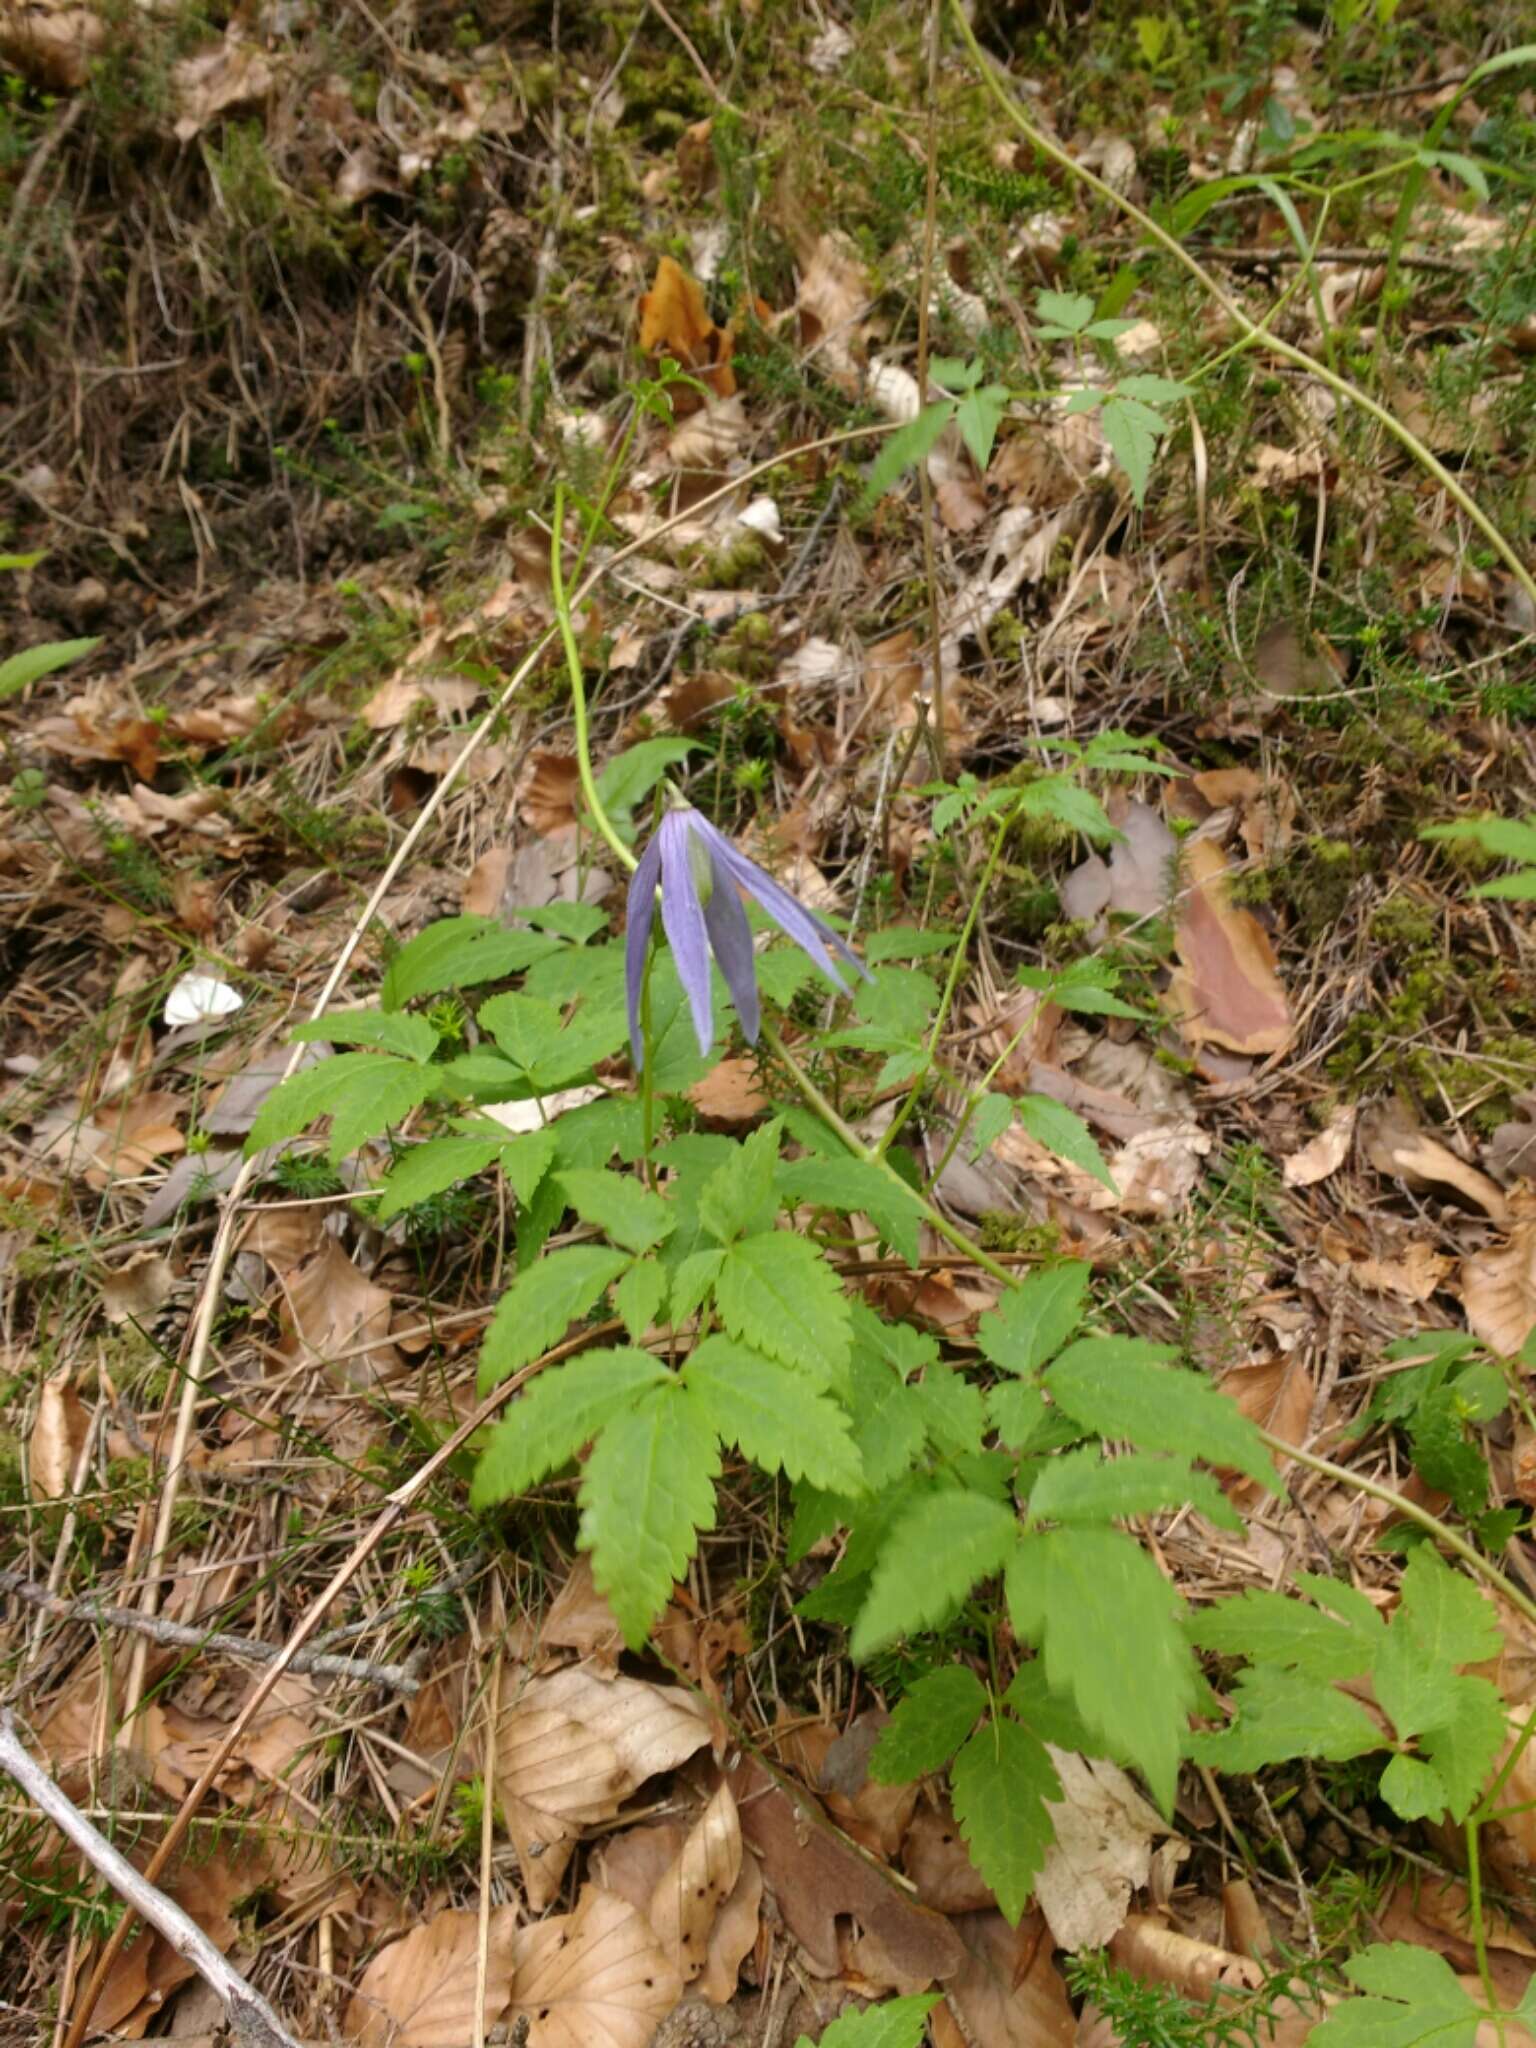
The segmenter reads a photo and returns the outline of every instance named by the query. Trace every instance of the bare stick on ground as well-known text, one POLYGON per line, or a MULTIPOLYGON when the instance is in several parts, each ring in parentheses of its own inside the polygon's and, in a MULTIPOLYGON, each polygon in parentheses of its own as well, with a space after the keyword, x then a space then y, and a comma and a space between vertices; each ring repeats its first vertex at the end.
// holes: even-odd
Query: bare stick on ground
POLYGON ((0 1765, 101 1876, 203 1978, 224 2003, 235 2048, 300 2048, 298 2043, 259 1994, 233 1967, 184 1910, 149 1883, 73 1804, 31 1756, 18 1737, 10 1711, 0 1709, 0 1765))

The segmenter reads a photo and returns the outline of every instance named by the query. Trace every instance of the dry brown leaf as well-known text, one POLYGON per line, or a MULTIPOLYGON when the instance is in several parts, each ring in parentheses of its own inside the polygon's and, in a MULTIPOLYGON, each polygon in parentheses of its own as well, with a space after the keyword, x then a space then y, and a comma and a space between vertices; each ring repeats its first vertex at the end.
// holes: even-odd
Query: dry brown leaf
POLYGON ((968 2048, 1072 2048, 1077 2024, 1061 1977, 1053 1961, 1051 1941, 1041 1913, 1027 1913, 1014 1930, 997 1911, 961 1914, 953 1924, 964 1946, 964 1961, 958 1973, 944 1984, 945 2002, 968 2048))
POLYGON ((221 43, 212 45, 176 63, 171 70, 171 86, 179 114, 174 131, 177 141, 189 142, 221 114, 237 107, 248 108, 267 98, 274 81, 273 67, 259 46, 245 40, 237 31, 230 31, 221 43))
POLYGON ((1309 1186, 1328 1178, 1340 1166, 1347 1155, 1354 1130, 1357 1111, 1354 1104, 1345 1104, 1336 1109, 1325 1128, 1283 1161, 1282 1171, 1285 1185, 1292 1187, 1309 1186))
POLYGON ((1536 1196, 1518 1194, 1512 1198, 1513 1222, 1505 1243, 1468 1255, 1461 1267, 1462 1296, 1469 1327, 1489 1349, 1507 1358, 1518 1354, 1536 1328, 1536 1196))
POLYGON ((870 288, 857 253, 847 237, 834 231, 822 235, 805 258, 796 296, 802 346, 816 354, 819 365, 846 396, 857 396, 861 382, 857 329, 870 304, 870 288))
POLYGON ((327 1236, 320 1251, 286 1280, 281 1321, 281 1346, 287 1356, 317 1365, 367 1343, 372 1349, 341 1362, 336 1371, 344 1384, 368 1385, 400 1368, 399 1354, 387 1341, 392 1311, 392 1296, 361 1272, 335 1237, 327 1236))
MULTIPOLYGON (((660 257, 652 288, 640 299, 640 346, 646 353, 669 356, 707 385, 717 399, 728 399, 737 386, 729 361, 731 334, 717 328, 708 312, 700 285, 670 255, 660 257)), ((683 389, 674 386, 674 406, 679 413, 693 410, 683 389)))
POLYGON ((1108 1952, 1115 1963, 1136 1976, 1172 1985, 1190 1998, 1203 2003, 1217 1985, 1254 1989, 1264 1978, 1264 1969, 1255 1959, 1238 1955, 1177 1931, 1150 1915, 1132 1914, 1111 1941, 1108 1952))
POLYGON ((593 1884, 583 1889, 575 1911, 523 1928, 515 1938, 511 2020, 527 2022, 526 2048, 647 2048, 658 2025, 681 1998, 682 1984, 643 1916, 625 1901, 593 1884))
POLYGON ((28 1461, 32 1492, 46 1499, 61 1499, 72 1493, 74 1473, 87 1436, 90 1421, 73 1383, 69 1368, 61 1368, 43 1381, 30 1440, 28 1461))
MULTIPOLYGON (((1301 1348, 1254 1364, 1227 1370, 1217 1385, 1248 1419, 1288 1443, 1301 1443, 1306 1435, 1316 1391, 1301 1348)), ((1255 1479, 1234 1477, 1225 1489, 1238 1502, 1257 1497, 1263 1491, 1255 1479)), ((1281 1461, 1272 1454, 1277 1470, 1281 1461)))
POLYGON ((1411 1188, 1437 1183, 1455 1188, 1495 1220, 1503 1223, 1510 1209, 1504 1194, 1492 1180, 1456 1156, 1448 1147, 1419 1129, 1405 1110, 1395 1102, 1370 1104, 1360 1116, 1360 1144, 1365 1157, 1378 1172, 1403 1178, 1411 1188))
POLYGON ((687 1090, 689 1098, 705 1122, 738 1125, 755 1121, 769 1107, 769 1099, 759 1084, 759 1064, 754 1058, 729 1057, 716 1063, 708 1075, 687 1090))
POLYGON ((1065 1797, 1047 1804, 1055 1832, 1035 1884, 1035 1899, 1057 1947, 1072 1951, 1105 1946, 1124 1922, 1133 1894, 1148 1881, 1153 1839, 1170 1831, 1123 1771, 1111 1762, 1068 1754, 1050 1750, 1065 1797))
MULTIPOLYGON (((347 2008, 342 2024, 345 2036, 367 2048, 464 2048, 474 2034, 480 1915, 474 1910, 449 1909, 431 1916, 373 1959, 347 2008)), ((513 1990, 517 1906, 494 1907, 490 1916, 485 2022, 488 2030, 504 2013, 513 1990)))
MULTIPOLYGON (((1460 1881, 1415 1875, 1398 1883, 1376 1915, 1383 1941, 1406 1942, 1443 1954, 1459 1973, 1475 1970, 1478 1956, 1472 1940, 1472 1920, 1466 1888, 1460 1881)), ((1512 1922, 1485 1898, 1482 1907, 1489 1970, 1499 2002, 1512 2008, 1519 2003, 1530 1980, 1536 1948, 1512 1922)))
POLYGON ((1286 1049, 1295 1029, 1277 973, 1274 950, 1266 932, 1249 910, 1232 902, 1227 857, 1214 841, 1196 838, 1186 848, 1182 909, 1175 938, 1180 963, 1168 993, 1169 1008, 1191 1044, 1212 1043, 1243 1054, 1274 1053, 1286 1049))
POLYGON ((703 1971, 715 1918, 735 1888, 741 1869, 743 1852, 739 1819, 729 1784, 722 1783, 688 1833, 675 1860, 658 1880, 647 1907, 647 1917, 662 1947, 686 1986, 703 1971))
POLYGON ((738 393, 725 398, 708 401, 679 424, 668 439, 666 453, 668 462, 677 469, 713 472, 726 470, 745 442, 748 424, 742 400, 738 393))
POLYGON ((110 31, 107 19, 94 8, 33 4, 10 4, 0 14, 0 52, 27 79, 53 90, 74 91, 88 83, 92 65, 105 49, 110 31))
POLYGON ((1412 1240, 1405 1246, 1401 1256, 1393 1258, 1366 1257, 1352 1260, 1347 1269, 1352 1280, 1367 1291, 1394 1295, 1421 1304, 1428 1301, 1443 1283, 1453 1263, 1448 1256, 1438 1253, 1424 1240, 1412 1240))
POLYGON ((595 1588, 589 1556, 582 1554, 577 1557, 547 1613, 539 1633, 544 1645, 570 1649, 589 1659, 594 1667, 605 1672, 614 1670, 624 1647, 623 1634, 605 1597, 595 1588))
POLYGON ((458 676, 414 673, 401 670, 382 684, 364 704, 358 715, 365 726, 374 731, 393 730, 405 722, 420 704, 431 707, 442 719, 461 717, 470 711, 483 692, 482 686, 458 676))
POLYGON ((580 799, 579 767, 574 755, 548 749, 532 749, 514 791, 515 816, 542 837, 561 832, 575 825, 580 799))
POLYGON ((1068 875, 1061 890, 1062 909, 1073 919, 1093 919, 1107 909, 1135 918, 1162 916, 1167 909, 1176 873, 1177 842, 1159 812, 1148 805, 1135 801, 1110 808, 1111 819, 1123 837, 1113 845, 1107 860, 1093 853, 1068 875))
POLYGON ((964 1950, 947 1920, 911 1899, 884 1868, 839 1839, 812 1798, 797 1788, 793 1793, 750 1758, 743 1758, 731 1777, 744 1837, 759 1857, 785 1923, 803 1949, 810 1968, 821 1977, 837 1976, 842 1966, 837 1926, 839 1916, 851 1916, 879 1939, 887 1955, 899 1960, 903 1975, 913 1979, 947 1979, 962 1965, 964 1950))
POLYGON ((150 1321, 169 1298, 175 1285, 175 1272, 169 1261, 161 1254, 145 1251, 134 1256, 121 1266, 102 1274, 100 1282, 104 1313, 110 1323, 119 1324, 131 1321, 142 1323, 150 1321))
POLYGON ((461 899, 461 909, 466 914, 491 917, 499 914, 504 900, 512 861, 512 850, 507 847, 493 847, 479 857, 465 881, 461 899))
POLYGON ((902 1867, 915 1886, 922 1903, 945 1915, 994 1909, 996 1898, 971 1861, 947 1798, 915 1814, 902 1847, 902 1867))
POLYGON ((737 1993, 741 1964, 755 1946, 759 1935, 763 1880, 761 1867, 755 1855, 743 1847, 741 1866, 735 1886, 720 1908, 711 1931, 704 1970, 697 1981, 697 1990, 714 2006, 726 2006, 737 1993))

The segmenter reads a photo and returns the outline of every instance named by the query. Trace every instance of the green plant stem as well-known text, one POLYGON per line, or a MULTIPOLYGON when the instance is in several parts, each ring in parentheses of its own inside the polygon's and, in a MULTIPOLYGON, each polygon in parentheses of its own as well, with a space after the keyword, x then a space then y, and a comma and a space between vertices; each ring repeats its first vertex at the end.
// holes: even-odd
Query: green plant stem
POLYGON ((960 0, 951 0, 953 18, 981 79, 1011 123, 1037 151, 1120 210, 1185 269, 1247 337, 1262 337, 1265 347, 1323 383, 1339 397, 1376 420, 1440 486, 1493 547, 1532 603, 1536 606, 1536 579, 1515 548, 1468 490, 1405 423, 1358 386, 1301 349, 1263 330, 1179 241, 1141 208, 1075 159, 1024 115, 1013 97, 1006 92, 977 41, 960 0))
POLYGON ((937 1048, 953 1004, 984 898, 999 865, 1008 832, 1017 814, 1017 803, 1000 818, 989 855, 975 884, 965 920, 955 946, 938 1009, 930 1031, 925 1062, 880 1141, 878 1152, 882 1157, 910 1117, 931 1074, 937 1055, 937 1048))
POLYGON ((592 767, 588 706, 581 657, 575 638, 571 607, 565 586, 562 559, 565 489, 562 481, 556 485, 550 553, 553 605, 571 686, 578 772, 582 791, 597 830, 620 860, 631 870, 637 865, 631 852, 619 836, 599 797, 592 767))

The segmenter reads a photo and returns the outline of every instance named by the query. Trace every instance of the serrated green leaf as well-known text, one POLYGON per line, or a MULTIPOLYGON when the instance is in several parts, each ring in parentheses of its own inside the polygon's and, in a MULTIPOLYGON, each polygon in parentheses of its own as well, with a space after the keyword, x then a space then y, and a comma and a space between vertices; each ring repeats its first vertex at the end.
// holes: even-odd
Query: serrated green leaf
POLYGON ((1143 505, 1164 422, 1155 414, 1150 415, 1155 427, 1149 421, 1148 410, 1137 401, 1112 395, 1099 410, 1105 438, 1129 480, 1134 501, 1139 508, 1143 505))
POLYGON ((440 1042, 438 1034, 425 1017, 378 1010, 360 1010, 348 1012, 334 1012, 299 1025, 290 1035, 297 1042, 323 1041, 334 1045, 370 1047, 397 1055, 422 1064, 432 1059, 440 1042))
POLYGON ((683 1371, 683 1379, 723 1440, 736 1446, 764 1470, 783 1470, 788 1476, 838 1494, 857 1494, 864 1486, 862 1467, 844 1411, 801 1373, 724 1334, 714 1333, 694 1348, 683 1371))
POLYGON ((1028 1507, 1031 1519, 1064 1522, 1099 1522, 1148 1514, 1172 1507, 1193 1506, 1220 1526, 1241 1531, 1245 1525, 1210 1474, 1196 1471, 1186 1458, 1151 1456, 1137 1452, 1111 1461, 1095 1447, 1060 1454, 1048 1461, 1030 1493, 1028 1507))
POLYGON ((1067 335, 1080 333, 1094 317, 1094 301, 1084 294, 1066 294, 1045 288, 1036 292, 1035 305, 1038 320, 1049 323, 1067 335))
POLYGON ((1117 392, 1142 401, 1154 407, 1188 398, 1192 395, 1189 387, 1178 381, 1154 373, 1137 373, 1120 378, 1116 386, 1117 392))
POLYGON ((274 1088, 259 1109, 243 1148, 248 1156, 303 1131, 330 1112, 339 1093, 343 1095, 353 1075, 369 1076, 380 1063, 378 1055, 358 1050, 308 1062, 274 1088))
POLYGON ((1420 1736, 1419 1748, 1435 1770, 1444 1788, 1446 1809, 1452 1821, 1463 1822, 1480 1797, 1511 1730, 1505 1708, 1495 1685, 1484 1679, 1463 1674, 1452 1681, 1445 1716, 1420 1736))
POLYGON ((616 1154, 624 1164, 638 1162, 644 1151, 644 1108, 634 1097, 611 1095, 601 1099, 583 1103, 561 1113, 548 1128, 552 1131, 562 1168, 593 1168, 605 1165, 616 1154))
POLYGON ((1475 898, 1527 901, 1536 899, 1536 869, 1520 871, 1479 884, 1470 892, 1475 898))
POLYGON ((967 1155, 973 1163, 980 1159, 997 1141, 1010 1126, 1014 1115, 1014 1099, 999 1093, 988 1093, 978 1102, 966 1129, 964 1142, 967 1155))
POLYGON ((883 1488, 912 1468, 925 1443, 925 1414, 920 1400, 888 1359, 857 1346, 846 1369, 846 1401, 852 1420, 853 1437, 861 1459, 866 1483, 872 1491, 883 1488))
POLYGON ((703 1229, 722 1245, 744 1235, 771 1232, 781 1203, 776 1178, 783 1125, 781 1119, 773 1119, 730 1150, 731 1154, 710 1176, 699 1197, 698 1214, 703 1229))
POLYGON ((1446 1565, 1434 1550, 1420 1548, 1409 1561, 1403 1575, 1400 1606, 1392 1627, 1406 1627, 1426 1659, 1445 1666, 1479 1662, 1498 1655, 1504 1643, 1494 1611, 1471 1580, 1446 1565))
POLYGON ((881 497, 895 485, 907 470, 914 468, 927 457, 955 413, 955 400, 945 399, 925 407, 914 419, 898 428, 888 437, 870 468, 863 488, 851 509, 850 515, 856 522, 865 519, 881 497))
POLYGON ((1378 1619, 1372 1632, 1326 1616, 1301 1601, 1273 1591, 1254 1589, 1199 1610, 1188 1623, 1191 1640, 1220 1655, 1245 1657, 1256 1663, 1293 1670, 1318 1683, 1362 1675, 1369 1669, 1385 1638, 1378 1619))
POLYGON ((594 1583, 608 1601, 631 1649, 641 1649, 695 1552, 697 1533, 713 1527, 720 1462, 715 1433, 700 1404, 676 1381, 651 1388, 603 1428, 585 1464, 579 1495, 582 1512, 578 1545, 591 1554, 594 1583))
POLYGON ((498 1158, 500 1169, 519 1202, 525 1205, 530 1204, 558 1153, 560 1126, 556 1125, 521 1134, 503 1143, 498 1158))
POLYGON ((995 1310, 982 1315, 977 1324, 977 1340, 985 1356, 1001 1369, 1020 1376, 1034 1376, 1078 1327, 1092 1270, 1086 1262, 1066 1261, 1032 1271, 1015 1290, 1003 1296, 995 1310))
POLYGON ((1047 1681, 1053 1690, 1070 1697, 1084 1721, 1120 1755, 1139 1766, 1162 1810, 1171 1811, 1180 1749, 1188 1715, 1201 1696, 1198 1672, 1178 1621, 1183 1602, 1136 1540, 1116 1530, 1076 1527, 1024 1535, 1008 1560, 1006 1585, 1010 1615, 1021 1639, 1041 1646, 1047 1681))
POLYGON ((491 1104, 530 1098, 534 1091, 525 1072, 498 1052, 482 1047, 444 1063, 437 1071, 446 1088, 459 1097, 465 1097, 477 1104, 491 1104))
POLYGON ((910 1379, 913 1374, 938 1362, 939 1348, 934 1338, 904 1322, 888 1322, 875 1315, 865 1302, 856 1300, 851 1303, 851 1333, 856 1347, 885 1362, 903 1379, 910 1379))
POLYGON ((873 969, 867 978, 858 983, 854 997, 854 1011, 867 1028, 885 1032, 898 1041, 921 1041, 928 1032, 939 1001, 939 991, 933 979, 921 969, 884 966, 873 969))
POLYGON ((987 1691, 968 1667, 956 1664, 927 1674, 908 1689, 894 1710, 870 1755, 869 1774, 877 1783, 904 1784, 941 1770, 964 1742, 987 1703, 987 1691))
POLYGON ((1102 1751, 1102 1738, 1090 1732, 1070 1700, 1055 1692, 1048 1686, 1042 1661, 1037 1658, 1020 1665, 1004 1696, 1004 1702, 1041 1741, 1078 1755, 1089 1753, 1097 1741, 1102 1751))
POLYGON ((1189 1735, 1186 1752, 1196 1760, 1228 1773, 1246 1773, 1299 1757, 1342 1762, 1383 1747, 1384 1735, 1357 1700, 1298 1671, 1258 1664, 1243 1672, 1232 1690, 1233 1718, 1225 1729, 1189 1735))
POLYGON ((531 1075, 544 1057, 556 1049, 563 1027, 563 1013, 555 1003, 518 993, 507 993, 483 1002, 476 1017, 481 1030, 489 1033, 502 1053, 525 1073, 531 1075))
POLYGON ((381 1187, 376 1215, 380 1222, 488 1169, 503 1148, 504 1139, 446 1135, 418 1144, 398 1159, 381 1187))
POLYGON ((606 810, 620 812, 627 823, 629 813, 653 788, 669 768, 685 760, 701 742, 683 737, 664 736, 637 742, 609 760, 596 777, 598 795, 606 810))
MULTIPOLYGON (((820 2035, 820 2048, 917 2048, 922 2039, 928 2014, 940 2001, 941 1994, 934 1993, 901 1998, 857 2013, 844 2013, 820 2035)), ((814 2048, 807 2036, 801 2034, 795 2048, 814 2048)))
POLYGON ((922 1216, 921 1198, 882 1167, 846 1155, 841 1159, 809 1158, 783 1163, 779 1169, 779 1187, 791 1202, 831 1208, 845 1214, 862 1211, 868 1214, 901 1257, 915 1265, 919 1254, 919 1227, 922 1216))
POLYGON ((1309 2035, 1309 2048, 1476 2048, 1482 2011, 1462 1988, 1446 1958, 1431 1950, 1413 1944, 1373 1945, 1344 1963, 1345 1973, 1365 1991, 1379 1995, 1349 1999, 1334 2007, 1309 2035))
POLYGON ((1174 1451, 1244 1472, 1270 1491, 1279 1490, 1275 1474, 1258 1432, 1232 1401, 1199 1373, 1166 1363, 1168 1349, 1132 1339, 1078 1339, 1046 1370, 1045 1383, 1054 1400, 1078 1421, 1106 1438, 1123 1439, 1141 1448, 1174 1451))
POLYGON ((1037 778, 1018 793, 1018 810, 1025 816, 1050 819, 1063 824, 1095 843, 1104 843, 1120 837, 1096 796, 1079 783, 1064 775, 1052 774, 1037 778))
POLYGON ((955 411, 955 419, 962 438, 979 471, 985 472, 990 460, 998 429, 1005 412, 1009 396, 1007 388, 997 385, 989 385, 971 391, 959 399, 955 411))
POLYGON ((697 1313, 711 1292, 725 1258, 724 1249, 717 1247, 705 1247, 682 1260, 672 1274, 671 1294, 673 1322, 681 1324, 686 1322, 697 1313))
POLYGON ((34 682, 90 654, 102 643, 98 636, 58 642, 44 643, 13 654, 0 662, 0 702, 19 693, 34 682))
POLYGON ((1486 1458, 1465 1433, 1465 1408, 1459 1380, 1441 1386, 1426 1394, 1410 1420, 1408 1433, 1413 1466, 1428 1486, 1449 1496, 1460 1513, 1470 1519, 1487 1509, 1490 1473, 1486 1458))
POLYGON ((559 901, 541 905, 519 906, 514 913, 517 917, 539 928, 582 943, 589 941, 607 926, 610 920, 607 912, 597 905, 587 903, 559 901))
POLYGON ((960 935, 952 930, 930 927, 890 926, 869 935, 861 944, 866 963, 873 966, 892 960, 911 959, 952 951, 960 935))
POLYGON ((671 1204, 661 1195, 645 1188, 636 1178, 602 1169, 562 1170, 557 1179, 569 1205, 583 1221, 602 1231, 612 1242, 635 1254, 649 1251, 665 1239, 677 1221, 671 1204))
POLYGON ((657 1260, 639 1259, 626 1270, 613 1288, 612 1304, 632 1342, 638 1344, 658 1318, 668 1290, 668 1274, 657 1260))
POLYGON ((1099 1148, 1087 1124, 1074 1111, 1043 1094, 1026 1094, 1016 1099, 1015 1108, 1020 1124, 1029 1136, 1057 1156, 1087 1172, 1117 1196, 1119 1191, 1099 1148))
POLYGON ((504 1418, 492 1428, 472 1481, 471 1504, 481 1509, 518 1495, 570 1462, 580 1448, 649 1389, 670 1378, 663 1363, 646 1353, 635 1349, 603 1349, 586 1352, 537 1376, 504 1418))
POLYGON ((928 1438, 942 1455, 961 1455, 979 1452, 985 1427, 985 1405, 981 1391, 964 1379, 956 1368, 944 1363, 929 1368, 920 1380, 907 1389, 921 1416, 928 1438))
POLYGON ((1009 1380, 995 1385, 986 1394, 988 1419, 1003 1443, 1017 1453, 1044 1451, 1063 1441, 1069 1442, 1083 1434, 1079 1426, 1063 1417, 1062 1411, 1050 1405, 1039 1388, 1030 1382, 1009 1380), (1062 1440, 1059 1427, 1065 1423, 1069 1434, 1062 1440))
POLYGON ((435 921, 402 947, 390 963, 381 986, 381 1001, 385 1010, 396 1011, 413 998, 481 984, 527 969, 537 961, 567 950, 556 939, 528 930, 512 930, 493 918, 468 915, 435 921))
POLYGON ((482 1346, 478 1383, 482 1396, 510 1374, 541 1355, 566 1334, 571 1324, 589 1313, 606 1288, 630 1262, 623 1252, 592 1245, 578 1245, 555 1251, 520 1273, 498 1302, 482 1346))
POLYGON ((1018 1523, 1011 1509, 975 1493, 947 1489, 920 1500, 891 1532, 880 1554, 849 1647, 856 1662, 899 1637, 944 1624, 979 1581, 1000 1570, 1017 1537, 1018 1523))
POLYGON ((845 1367, 851 1351, 849 1306, 836 1275, 814 1244, 787 1231, 770 1231, 740 1240, 728 1248, 715 1283, 715 1304, 729 1333, 753 1344, 780 1362, 798 1367, 822 1382, 845 1367))
MULTIPOLYGON (((436 1083, 436 1070, 386 1056, 366 1055, 371 1071, 356 1069, 338 1080, 330 1102, 331 1132, 327 1155, 333 1166, 391 1126, 400 1123, 429 1096, 436 1083)), ((325 1063, 325 1070, 334 1075, 345 1054, 325 1063)))
POLYGON ((1016 1925, 1028 1904, 1033 1884, 1054 1837, 1054 1827, 1045 1802, 1062 1798, 1062 1787, 1043 1743, 1017 1722, 1001 1716, 976 1731, 957 1755, 950 1774, 952 1804, 974 1866, 996 1895, 999 1908, 1011 1925, 1016 1925))

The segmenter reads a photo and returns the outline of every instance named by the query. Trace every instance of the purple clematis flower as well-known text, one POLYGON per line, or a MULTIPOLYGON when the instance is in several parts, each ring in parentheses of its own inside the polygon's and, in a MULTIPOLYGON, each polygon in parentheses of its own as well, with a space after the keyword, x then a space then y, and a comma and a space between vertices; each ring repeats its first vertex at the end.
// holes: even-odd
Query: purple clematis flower
POLYGON ((739 891, 747 893, 845 994, 849 991, 832 958, 834 952, 863 976, 868 972, 841 937, 739 850, 695 809, 684 806, 666 812, 631 877, 627 904, 626 977, 630 1036, 636 1068, 644 1064, 640 1025, 641 990, 659 883, 663 924, 690 1007, 701 1053, 707 1053, 713 1041, 710 953, 721 969, 748 1043, 755 1043, 761 1026, 753 941, 739 891))

